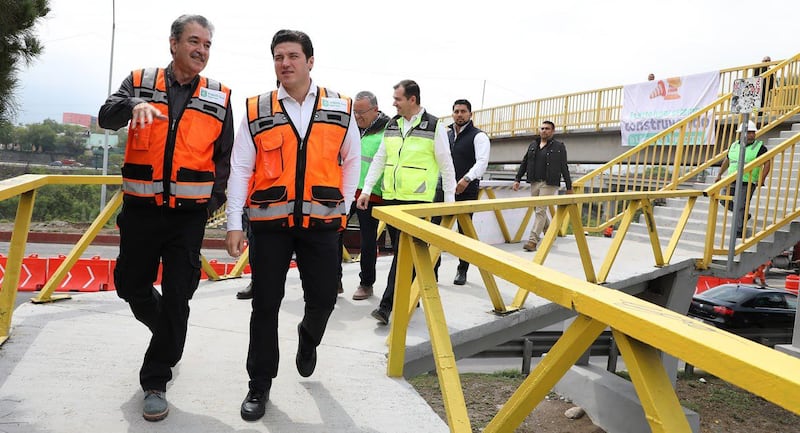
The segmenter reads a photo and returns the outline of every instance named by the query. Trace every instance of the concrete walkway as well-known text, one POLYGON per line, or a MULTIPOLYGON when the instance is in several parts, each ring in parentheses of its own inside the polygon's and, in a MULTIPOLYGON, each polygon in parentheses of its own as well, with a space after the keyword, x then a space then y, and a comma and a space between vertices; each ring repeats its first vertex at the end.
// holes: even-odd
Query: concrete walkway
MULTIPOLYGON (((386 377, 387 327, 377 325, 369 314, 380 298, 354 302, 350 297, 358 283, 359 264, 343 264, 345 294, 340 296, 322 345, 318 348, 319 362, 311 378, 301 378, 293 365, 297 342, 296 326, 303 312, 302 290, 296 269, 290 270, 280 319, 281 359, 279 375, 274 381, 265 418, 252 424, 239 418, 239 406, 247 391, 245 363, 248 342, 249 302, 235 299, 235 292, 250 282, 248 278, 215 282, 203 281, 191 303, 190 327, 183 359, 174 370, 174 378, 167 388, 171 414, 161 423, 149 423, 141 417, 142 393, 138 384, 138 372, 149 337, 147 329, 133 318, 127 305, 112 292, 82 294, 66 301, 42 305, 22 304, 14 313, 11 337, 0 349, 0 432, 295 432, 449 432, 449 428, 404 380, 386 377)), ((441 288, 449 328, 454 332, 497 320, 476 269, 470 270, 468 285, 461 287, 451 285, 458 259, 445 254, 440 272, 441 288)), ((624 245, 610 280, 628 278, 654 269, 649 246, 632 243, 624 245)), ((545 265, 581 278, 583 274, 572 238, 559 239, 545 265)), ((428 337, 423 314, 414 314, 409 331, 408 346, 424 344, 428 337)), ((589 238, 598 268, 611 239, 589 238)), ((392 257, 379 258, 376 294, 381 294, 392 257)), ((531 259, 534 255, 523 252, 520 243, 498 247, 531 259)), ((509 303, 516 288, 499 280, 504 299, 509 303)), ((547 302, 532 295, 527 305, 547 302)), ((676 255, 672 263, 686 259, 676 255)))

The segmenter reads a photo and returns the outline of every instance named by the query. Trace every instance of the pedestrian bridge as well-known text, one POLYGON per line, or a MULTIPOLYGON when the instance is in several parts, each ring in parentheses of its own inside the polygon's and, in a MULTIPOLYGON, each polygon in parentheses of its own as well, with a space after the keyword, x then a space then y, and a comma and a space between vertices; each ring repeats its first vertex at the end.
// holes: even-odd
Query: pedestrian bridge
MULTIPOLYGON (((324 340, 316 373, 307 380, 294 375, 291 360, 297 340, 293 329, 303 312, 298 275, 290 274, 281 319, 283 359, 264 420, 251 424, 240 420, 237 411, 246 387, 245 358, 249 306, 232 296, 244 284, 234 279, 203 283, 194 301, 187 348, 168 393, 173 412, 163 424, 164 431, 261 431, 470 432, 471 428, 455 361, 536 329, 570 319, 564 334, 485 429, 488 433, 513 431, 553 387, 570 394, 607 431, 689 432, 696 428, 696 417, 683 411, 671 386, 677 360, 684 361, 800 415, 800 360, 690 319, 685 314, 698 274, 742 275, 800 239, 798 191, 800 124, 768 140, 769 151, 744 167, 746 173, 770 161, 773 171, 745 204, 752 213, 742 237, 731 239, 731 218, 725 207, 734 198, 726 193, 736 176, 727 176, 703 189, 689 188, 698 174, 723 159, 740 118, 730 112, 730 92, 710 105, 639 146, 625 152, 575 182, 576 195, 502 198, 503 184, 487 184, 482 201, 391 207, 376 209, 376 216, 401 229, 395 310, 389 328, 376 327, 368 315, 374 301, 356 302, 342 296, 324 340), (609 327, 632 378, 626 389, 581 362, 583 352, 609 327), (445 422, 431 412, 401 377, 436 370, 447 414, 445 422), (553 222, 535 254, 523 253, 517 241, 524 235, 534 206, 552 206, 553 222), (443 276, 452 275, 458 257, 475 265, 464 288, 436 282, 432 265, 445 250, 443 276), (698 116, 713 117, 716 141, 702 146, 686 145, 698 116), (683 248, 684 235, 700 223, 704 237, 702 252, 683 248), (486 243, 477 228, 488 219, 502 235, 503 243, 486 243), (681 206, 680 216, 671 224, 657 202, 681 206), (644 242, 628 236, 638 224, 647 227, 644 242), (615 228, 613 238, 595 236, 610 226, 615 228), (427 222, 433 216, 443 216, 441 226, 427 222), (464 236, 451 229, 456 221, 464 228, 464 236)), ((133 320, 125 304, 110 293, 76 297, 66 302, 51 303, 58 272, 32 304, 12 311, 36 189, 49 184, 120 184, 119 177, 26 176, 0 182, 0 199, 20 198, 0 300, 0 338, 7 339, 0 352, 4 380, 0 384, 3 427, 10 431, 145 430, 136 375, 147 339, 145 328, 133 320)), ((793 121, 800 110, 800 93, 788 77, 797 76, 800 56, 777 63, 765 76, 775 82, 768 104, 758 118, 760 137, 793 121)), ((69 267, 119 206, 121 198, 115 195, 62 266, 69 267)), ((345 265, 345 287, 355 288, 357 271, 345 265)), ((784 352, 798 353, 798 332, 784 352)), ((384 276, 389 261, 382 259, 377 272, 384 276)))

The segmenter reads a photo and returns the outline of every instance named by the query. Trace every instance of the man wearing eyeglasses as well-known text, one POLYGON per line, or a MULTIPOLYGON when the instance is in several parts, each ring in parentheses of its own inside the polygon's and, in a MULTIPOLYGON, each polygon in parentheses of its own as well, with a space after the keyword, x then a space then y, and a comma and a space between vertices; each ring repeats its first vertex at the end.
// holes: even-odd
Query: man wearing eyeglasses
MULTIPOLYGON (((517 173, 512 187, 515 192, 519 189, 521 178, 525 175, 531 186, 531 196, 557 195, 562 177, 564 179, 567 195, 572 193, 572 183, 567 164, 567 152, 564 143, 554 139, 554 123, 548 120, 543 122, 540 131, 540 136, 530 144, 524 156, 517 173)), ((546 206, 538 206, 535 210, 535 220, 529 236, 529 239, 523 247, 527 251, 535 251, 540 241, 540 234, 545 232, 550 224, 546 206)))
MULTIPOLYGON (((373 207, 382 203, 382 175, 372 188, 366 209, 355 208, 358 219, 360 235, 360 262, 359 284, 352 297, 353 300, 363 300, 373 296, 373 285, 376 279, 377 241, 377 232, 379 221, 371 215, 373 207)), ((361 91, 356 95, 353 106, 354 115, 361 137, 361 166, 359 183, 356 191, 355 198, 359 197, 364 186, 365 179, 373 159, 383 138, 384 130, 390 118, 378 109, 377 97, 370 91, 361 91)))

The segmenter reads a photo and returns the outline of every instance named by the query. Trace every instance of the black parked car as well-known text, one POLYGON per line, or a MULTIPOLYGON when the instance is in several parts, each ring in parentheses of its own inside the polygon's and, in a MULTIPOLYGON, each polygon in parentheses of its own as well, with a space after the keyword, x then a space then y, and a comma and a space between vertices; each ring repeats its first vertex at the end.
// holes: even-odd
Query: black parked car
POLYGON ((798 296, 788 291, 778 289, 760 288, 759 286, 743 284, 724 284, 693 296, 688 315, 747 338, 778 344, 785 342, 787 335, 790 342, 794 325, 798 296))

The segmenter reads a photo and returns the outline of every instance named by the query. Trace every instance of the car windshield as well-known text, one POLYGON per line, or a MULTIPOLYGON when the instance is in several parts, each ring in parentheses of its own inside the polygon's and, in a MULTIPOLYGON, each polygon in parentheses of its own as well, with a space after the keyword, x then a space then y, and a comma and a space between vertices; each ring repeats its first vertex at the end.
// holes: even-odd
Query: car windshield
POLYGON ((734 303, 738 304, 750 297, 751 292, 747 290, 740 290, 738 285, 723 285, 707 290, 697 297, 704 299, 734 303))

